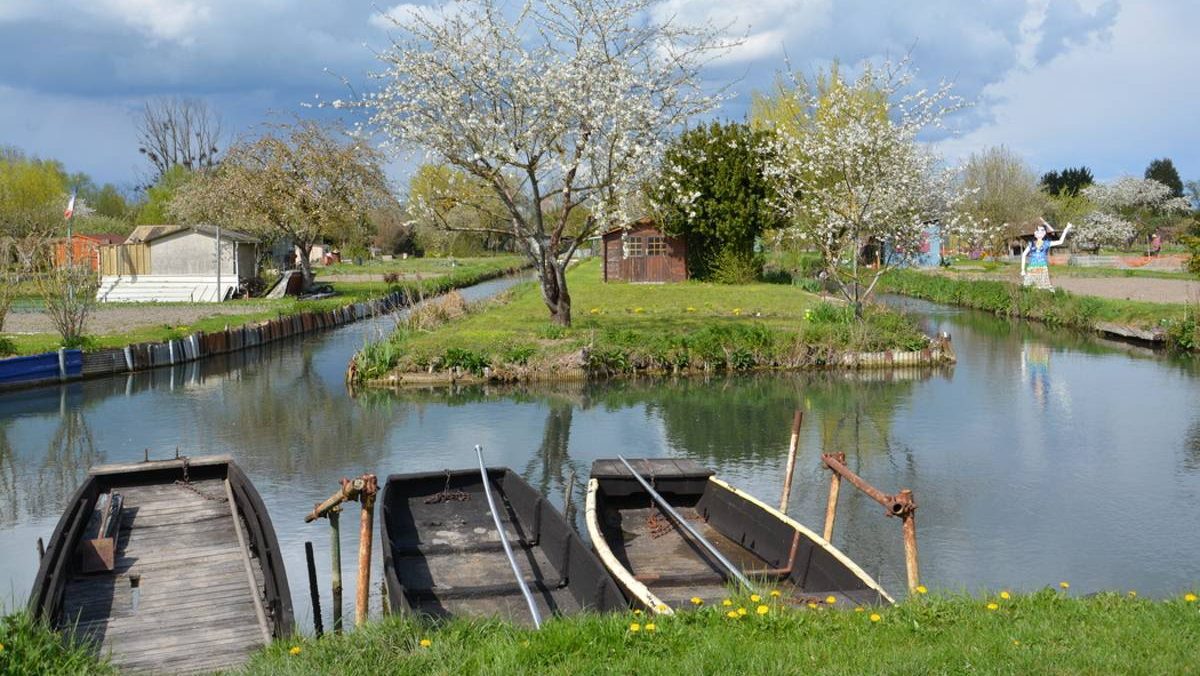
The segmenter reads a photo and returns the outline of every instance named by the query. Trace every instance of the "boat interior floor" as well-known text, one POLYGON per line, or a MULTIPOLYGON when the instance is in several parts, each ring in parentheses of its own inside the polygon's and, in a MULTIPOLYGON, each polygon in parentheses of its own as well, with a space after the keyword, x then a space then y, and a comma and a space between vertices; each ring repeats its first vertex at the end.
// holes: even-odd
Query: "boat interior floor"
MULTIPOLYGON (((413 611, 437 617, 454 616, 499 616, 521 623, 532 624, 527 605, 505 554, 491 515, 486 509, 486 500, 481 488, 477 487, 466 501, 448 501, 426 504, 424 496, 414 496, 407 501, 412 523, 392 535, 393 565, 413 611), (421 542, 413 540, 420 533, 421 542)), ((543 616, 578 613, 580 605, 553 564, 546 551, 520 523, 514 519, 507 501, 502 501, 502 494, 494 485, 493 492, 503 511, 501 521, 519 568, 543 616)))
MULTIPOLYGON (((107 655, 121 672, 206 672, 240 666, 264 641, 223 480, 193 481, 192 489, 176 484, 114 487, 124 498, 113 571, 75 575, 66 585, 62 625, 93 641, 101 655, 107 655)), ((251 558, 258 595, 262 595, 262 573, 256 559, 251 558)))
MULTIPOLYGON (((609 547, 624 566, 666 604, 675 609, 695 608, 692 598, 700 598, 705 605, 719 604, 736 593, 732 579, 728 583, 724 569, 719 562, 688 534, 655 508, 604 509, 604 530, 609 547)), ((805 590, 783 580, 783 576, 770 569, 767 562, 714 528, 692 507, 674 505, 675 510, 716 547, 718 551, 760 587, 762 595, 774 588, 780 592, 777 602, 798 605, 814 604, 824 606, 828 597, 834 596, 834 606, 851 607, 877 602, 873 590, 805 590)))

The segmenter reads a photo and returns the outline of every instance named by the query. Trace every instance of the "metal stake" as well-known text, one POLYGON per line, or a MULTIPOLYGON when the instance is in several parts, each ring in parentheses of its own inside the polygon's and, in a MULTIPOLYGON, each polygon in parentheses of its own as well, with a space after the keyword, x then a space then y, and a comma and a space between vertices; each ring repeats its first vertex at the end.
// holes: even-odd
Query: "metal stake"
POLYGON ((475 449, 477 455, 483 484, 486 496, 500 540, 518 583, 520 589, 529 607, 536 628, 540 629, 542 622, 542 618, 531 593, 517 564, 505 531, 500 519, 500 514, 492 493, 487 469, 485 465, 481 446, 476 444, 475 449))
POLYGON ((678 525, 684 529, 694 538, 736 578, 738 582, 749 589, 753 589, 753 585, 748 578, 711 543, 680 515, 674 509, 629 463, 623 456, 617 456, 634 477, 658 504, 678 525))
POLYGON ((306 540, 305 545, 305 550, 310 594, 312 606, 315 632, 319 639, 323 634, 323 622, 320 604, 319 590, 317 582, 316 567, 312 543, 306 540))
POLYGON ((786 514, 789 501, 798 447, 799 433, 803 418, 803 413, 802 409, 796 409, 794 416, 792 426, 785 472, 785 479, 779 509, 781 513, 786 514))

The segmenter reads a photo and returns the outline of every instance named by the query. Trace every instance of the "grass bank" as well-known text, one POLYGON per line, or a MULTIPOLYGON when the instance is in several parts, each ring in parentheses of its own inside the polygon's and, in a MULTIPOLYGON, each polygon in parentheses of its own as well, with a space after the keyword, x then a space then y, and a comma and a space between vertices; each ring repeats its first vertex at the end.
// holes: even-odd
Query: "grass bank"
POLYGON ((1110 299, 1072 294, 1061 290, 1049 291, 1022 287, 1016 283, 1001 281, 954 279, 942 275, 906 270, 892 270, 880 280, 879 291, 900 294, 947 304, 969 307, 1012 318, 1034 319, 1051 325, 1095 331, 1101 323, 1108 323, 1148 330, 1162 331, 1168 346, 1178 350, 1200 350, 1200 309, 1183 304, 1172 304, 1110 299))
POLYGON ((827 302, 793 286, 774 284, 722 285, 694 282, 661 285, 605 284, 600 279, 599 260, 586 261, 568 272, 574 324, 567 329, 551 323, 536 283, 523 284, 501 299, 473 309, 449 302, 416 312, 387 339, 368 345, 355 358, 352 366, 359 381, 377 380, 395 374, 409 382, 442 382, 451 374, 502 381, 624 375, 638 373, 804 368, 832 364, 846 352, 913 351, 929 347, 929 341, 909 317, 873 306, 862 324, 855 321, 848 307, 827 302))
MULTIPOLYGON (((84 348, 90 350, 121 347, 142 342, 162 342, 200 331, 209 332, 300 313, 332 310, 350 304, 377 298, 398 290, 417 296, 428 296, 471 285, 496 276, 517 270, 525 265, 520 256, 497 256, 471 259, 458 259, 452 267, 444 258, 435 264, 413 259, 388 264, 388 270, 415 277, 390 282, 354 281, 336 281, 331 284, 337 295, 317 300, 300 300, 296 298, 234 300, 221 304, 222 311, 244 306, 245 312, 204 314, 215 305, 207 303, 114 303, 97 305, 97 311, 127 310, 132 313, 131 328, 122 331, 88 335, 84 348), (177 324, 137 325, 137 314, 142 311, 149 313, 164 307, 196 308, 196 320, 177 324)), ((39 333, 35 334, 0 334, 0 354, 36 354, 57 350, 61 343, 58 334, 39 333)))
POLYGON ((34 620, 26 611, 0 617, 0 674, 16 676, 39 676, 45 674, 116 674, 115 670, 96 658, 82 645, 34 620))
POLYGON ((498 622, 459 621, 433 626, 392 618, 347 635, 277 643, 256 657, 245 671, 250 674, 367 673, 408 674, 574 674, 578 673, 649 674, 940 673, 1187 673, 1195 669, 1195 647, 1200 639, 1200 617, 1196 603, 1177 598, 1167 602, 1133 599, 1122 593, 1079 599, 1049 590, 1031 595, 922 597, 887 609, 792 609, 767 599, 734 598, 730 607, 714 607, 658 618, 629 614, 551 620, 538 632, 498 622))

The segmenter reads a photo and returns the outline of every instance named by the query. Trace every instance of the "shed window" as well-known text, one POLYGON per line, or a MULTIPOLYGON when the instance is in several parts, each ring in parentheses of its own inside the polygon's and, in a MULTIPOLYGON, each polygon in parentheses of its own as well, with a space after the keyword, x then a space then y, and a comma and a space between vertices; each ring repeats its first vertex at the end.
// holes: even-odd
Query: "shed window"
POLYGON ((663 256, 667 255, 667 251, 666 242, 664 237, 659 236, 657 237, 648 237, 647 240, 646 254, 649 256, 663 256))
POLYGON ((628 237, 626 241, 626 253, 627 257, 641 257, 645 255, 645 251, 643 247, 643 238, 639 237, 628 237))

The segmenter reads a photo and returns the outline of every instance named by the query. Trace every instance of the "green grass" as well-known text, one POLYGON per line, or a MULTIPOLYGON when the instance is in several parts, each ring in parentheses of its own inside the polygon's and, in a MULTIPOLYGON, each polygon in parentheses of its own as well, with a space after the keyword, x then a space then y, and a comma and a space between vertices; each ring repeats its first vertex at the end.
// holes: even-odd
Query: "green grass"
MULTIPOLYGON (((1151 278, 1195 281, 1199 276, 1183 271, 1151 270, 1147 269, 1127 269, 1058 265, 1053 267, 1053 275, 1080 278, 1151 278)), ((1015 281, 1019 273, 1020 264, 1016 262, 992 261, 973 261, 962 259, 947 269, 951 272, 967 275, 974 273, 1009 273, 1015 281)))
POLYGON ((1164 602, 1131 598, 1124 594, 1103 594, 1088 598, 1070 598, 1060 592, 1048 590, 1029 595, 973 597, 963 595, 922 597, 885 609, 790 609, 768 600, 766 615, 756 614, 757 603, 738 597, 731 608, 713 607, 656 619, 630 613, 551 620, 539 632, 496 621, 456 621, 434 626, 392 617, 346 635, 278 642, 255 657, 244 671, 249 674, 371 673, 376 674, 616 674, 987 673, 1149 674, 1195 672, 1200 629, 1200 609, 1179 597, 1164 602), (737 606, 747 608, 747 615, 732 620, 724 613, 737 606))
MULTIPOLYGON (((228 301, 222 306, 227 309, 241 304, 246 306, 246 313, 212 315, 187 324, 174 325, 143 326, 120 332, 88 336, 87 349, 91 350, 120 347, 141 342, 159 342, 179 338, 200 331, 209 332, 311 311, 327 311, 350 304, 377 298, 398 290, 424 296, 433 295, 472 284, 502 272, 514 270, 523 264, 520 258, 510 256, 473 259, 454 268, 449 273, 418 280, 406 280, 391 284, 380 282, 334 282, 330 284, 338 294, 332 297, 315 300, 299 300, 293 297, 278 299, 252 299, 228 301)), ((58 349, 60 342, 58 334, 3 334, 2 338, 9 341, 12 354, 22 355, 43 353, 58 349)), ((174 303, 154 304, 120 303, 111 305, 128 308, 172 306, 213 307, 207 303, 174 303)))
POLYGON ((497 379, 535 378, 582 368, 591 374, 614 375, 646 371, 739 370, 762 368, 792 368, 824 364, 843 351, 914 350, 929 344, 910 319, 882 308, 870 308, 866 323, 855 322, 848 309, 824 301, 793 286, 777 284, 718 285, 691 281, 677 284, 650 285, 601 282, 599 260, 589 260, 568 271, 568 285, 572 300, 573 326, 565 328, 552 324, 536 283, 519 286, 506 299, 434 328, 401 327, 387 340, 367 346, 357 359, 357 374, 364 380, 381 378, 395 369, 412 373, 458 367, 477 374, 489 366, 497 379))
POLYGON ((402 274, 440 275, 453 273, 460 269, 481 266, 487 267, 499 264, 511 267, 522 265, 525 260, 522 256, 511 254, 471 257, 410 257, 406 259, 397 258, 391 261, 369 260, 360 265, 356 265, 351 262, 343 262, 313 270, 318 277, 348 274, 383 274, 391 272, 402 274))
POLYGON ((116 672, 102 661, 92 656, 85 647, 37 622, 26 611, 0 617, 0 674, 16 676, 30 676, 46 674, 108 674, 116 672))

